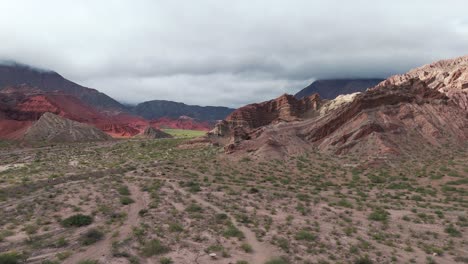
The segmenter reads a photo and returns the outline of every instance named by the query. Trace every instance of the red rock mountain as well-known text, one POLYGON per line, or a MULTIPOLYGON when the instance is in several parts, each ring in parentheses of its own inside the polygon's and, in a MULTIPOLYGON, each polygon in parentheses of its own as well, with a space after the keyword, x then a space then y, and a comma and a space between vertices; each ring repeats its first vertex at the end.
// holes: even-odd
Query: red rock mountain
POLYGON ((129 115, 123 113, 115 115, 108 115, 83 102, 74 96, 58 92, 45 92, 33 87, 24 84, 16 87, 10 86, 0 91, 0 138, 9 139, 20 139, 27 129, 45 113, 51 113, 77 122, 89 124, 95 126, 113 137, 130 137, 138 134, 148 125, 147 121, 141 118, 129 115))
POLYGON ((380 83, 377 87, 381 87, 389 85, 398 85, 415 78, 421 80, 430 88, 435 89, 449 97, 451 101, 459 105, 463 109, 468 110, 468 55, 454 59, 448 60, 443 60, 414 69, 403 75, 395 75, 380 83))
POLYGON ((27 84, 32 87, 35 87, 45 92, 55 92, 59 91, 73 96, 84 102, 85 104, 90 105, 101 111, 112 112, 116 112, 118 113, 126 110, 124 106, 110 97, 96 90, 82 86, 66 79, 56 72, 52 71, 35 68, 30 66, 13 62, 0 64, 0 90, 1 90, 8 86, 18 86, 23 84, 27 84))
POLYGON ((222 119, 233 110, 225 107, 207 107, 193 106, 167 101, 154 101, 142 103, 133 107, 123 105, 106 95, 94 89, 87 88, 66 79, 56 72, 12 62, 8 63, 1 62, 0 70, 0 138, 19 138, 24 131, 24 127, 37 120, 43 113, 48 112, 76 121, 94 125, 114 137, 130 137, 141 133, 151 120, 151 125, 155 127, 164 128, 190 129, 208 131, 214 126, 214 121, 222 119), (180 116, 184 115, 193 115, 188 119, 180 116))
POLYGON ((268 102, 246 106, 237 110, 210 132, 210 140, 225 145, 227 152, 256 157, 280 158, 286 155, 298 154, 312 149, 340 154, 354 153, 368 156, 387 154, 406 154, 440 146, 464 146, 468 139, 468 112, 465 103, 467 99, 466 77, 468 72, 466 67, 467 57, 463 57, 452 60, 442 61, 413 70, 404 75, 394 76, 363 93, 336 97, 336 100, 320 100, 317 96, 313 101, 314 105, 306 110, 298 110, 302 104, 292 100, 290 96, 284 96, 268 102))

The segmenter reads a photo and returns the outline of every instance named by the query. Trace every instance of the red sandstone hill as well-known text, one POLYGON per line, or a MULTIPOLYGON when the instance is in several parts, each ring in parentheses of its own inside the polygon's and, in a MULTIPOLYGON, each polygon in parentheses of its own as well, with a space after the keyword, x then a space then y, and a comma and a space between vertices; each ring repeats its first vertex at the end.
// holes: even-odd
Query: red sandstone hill
POLYGON ((122 113, 115 115, 107 115, 97 110, 74 96, 58 92, 44 92, 36 88, 25 85, 14 87, 10 86, 0 91, 0 138, 9 139, 20 139, 26 130, 45 113, 51 113, 77 122, 89 124, 95 126, 113 137, 130 137, 139 134, 149 124, 145 119, 122 113))
POLYGON ((45 92, 37 88, 24 84, 17 86, 9 86, 0 91, 0 138, 7 139, 20 139, 28 128, 45 113, 50 113, 75 121, 95 126, 109 135, 115 138, 128 138, 142 133, 146 127, 151 126, 156 129, 161 128, 169 128, 186 129, 208 131, 213 127, 209 122, 200 122, 194 119, 186 117, 181 117, 177 119, 165 118, 149 121, 143 118, 122 112, 110 114, 99 110, 85 103, 76 97, 71 95, 60 92, 45 92))
POLYGON ((227 152, 257 157, 280 158, 286 155, 298 154, 311 150, 317 150, 341 154, 351 153, 361 155, 405 154, 441 146, 464 146, 468 140, 468 112, 466 107, 468 83, 467 57, 439 62, 413 70, 404 75, 394 76, 361 94, 340 96, 333 100, 320 100, 317 95, 310 104, 305 104, 290 96, 284 95, 277 99, 259 104, 248 105, 237 110, 210 132, 209 139, 224 145, 227 152), (302 105, 313 105, 306 108, 302 105))
MULTIPOLYGON (((30 98, 30 102, 24 102, 24 107, 33 109, 27 109, 26 114, 37 113, 42 114, 44 109, 50 110, 54 113, 58 114, 60 108, 63 114, 72 115, 66 117, 76 121, 91 123, 102 129, 114 137, 129 137, 140 133, 147 125, 149 119, 154 127, 205 130, 210 130, 213 126, 215 121, 225 118, 233 109, 222 107, 187 105, 169 101, 156 100, 142 103, 135 106, 125 106, 105 94, 93 89, 82 86, 66 79, 56 72, 13 62, 0 62, 0 92, 9 95, 9 105, 15 104, 33 94, 50 95, 47 100, 39 97, 35 98, 30 98), (83 109, 67 109, 69 100, 80 101, 70 106, 85 106, 93 112, 97 112, 101 117, 94 121, 88 121, 89 117, 95 115, 95 113, 88 113, 83 109), (50 98, 54 94, 61 94, 62 98, 50 98), (56 105, 52 107, 45 101, 53 101, 56 105), (186 120, 180 116, 190 116, 192 120, 186 120), (17 97, 11 102, 11 97, 17 97)), ((16 131, 17 126, 21 126, 15 118, 0 126, 0 136, 7 134, 6 130, 16 131)), ((37 115, 33 119, 38 120, 37 115)), ((2 104, 7 102, 2 100, 2 104)))

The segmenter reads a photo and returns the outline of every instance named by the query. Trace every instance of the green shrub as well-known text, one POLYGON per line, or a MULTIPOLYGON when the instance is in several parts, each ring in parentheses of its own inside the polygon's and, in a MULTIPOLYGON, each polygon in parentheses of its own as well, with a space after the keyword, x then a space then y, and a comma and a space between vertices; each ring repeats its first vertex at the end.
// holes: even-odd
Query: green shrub
POLYGON ((40 263, 42 264, 60 264, 60 262, 58 261, 49 260, 45 260, 40 263))
POLYGON ((182 232, 184 230, 182 226, 183 225, 181 225, 178 223, 171 223, 169 226, 169 231, 172 232, 182 232))
POLYGON ((121 204, 124 205, 128 205, 134 203, 134 200, 128 196, 122 196, 120 199, 121 204))
POLYGON ((203 210, 203 208, 197 204, 195 203, 193 203, 189 205, 186 209, 187 212, 202 212, 203 210))
POLYGON ((289 261, 287 259, 283 258, 274 258, 266 262, 264 263, 266 264, 289 264, 289 261))
POLYGON ((156 255, 160 255, 166 253, 170 250, 167 246, 162 245, 162 244, 158 239, 154 239, 150 241, 146 242, 142 250, 142 254, 147 257, 150 257, 156 255))
POLYGON ((354 264, 371 264, 373 263, 369 258, 367 255, 363 257, 361 257, 355 260, 354 264))
POLYGON ((244 234, 236 227, 232 224, 231 224, 224 230, 223 234, 224 236, 229 238, 230 237, 244 238, 244 234))
POLYGON ((90 225, 93 221, 93 218, 90 216, 81 214, 77 214, 72 216, 71 216, 63 220, 61 223, 64 227, 74 227, 72 226, 78 227, 90 225))
POLYGON ((117 187, 119 188, 117 190, 119 194, 125 196, 129 196, 130 194, 130 192, 127 186, 124 185, 124 186, 117 187))
POLYGON ((25 258, 22 254, 15 252, 8 252, 6 253, 1 253, 0 256, 0 264, 15 264, 24 263, 22 262, 26 259, 25 258))
POLYGON ((450 236, 455 237, 460 237, 462 236, 460 231, 458 229, 457 230, 453 224, 450 224, 449 226, 445 228, 445 232, 449 234, 450 236))
POLYGON ((247 253, 249 253, 253 252, 253 250, 252 246, 246 243, 244 243, 241 245, 241 249, 247 253))
POLYGON ((370 220, 377 221, 383 221, 381 222, 387 221, 390 214, 382 208, 378 207, 373 210, 373 212, 369 215, 368 219, 370 220))
POLYGON ((172 259, 167 257, 164 257, 160 259, 160 264, 172 264, 173 262, 173 260, 172 259))
POLYGON ((54 246, 58 248, 67 246, 68 244, 68 242, 66 238, 64 237, 60 237, 54 244, 54 246))
POLYGON ((100 263, 96 260, 86 259, 88 260, 83 260, 78 262, 77 264, 98 264, 100 263))
POLYGON ((314 241, 316 239, 316 235, 313 234, 306 230, 302 230, 298 232, 295 237, 297 239, 295 240, 299 240, 314 241))
POLYGON ((83 234, 80 239, 82 244, 85 245, 90 245, 95 243, 100 240, 104 237, 104 234, 100 231, 98 229, 92 228, 83 234))

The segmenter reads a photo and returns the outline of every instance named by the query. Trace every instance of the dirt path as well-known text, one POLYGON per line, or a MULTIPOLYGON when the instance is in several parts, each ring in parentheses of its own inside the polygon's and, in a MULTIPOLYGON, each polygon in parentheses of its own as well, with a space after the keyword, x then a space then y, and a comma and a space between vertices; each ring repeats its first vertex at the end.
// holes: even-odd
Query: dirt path
MULTIPOLYGON (((127 185, 131 193, 131 197, 135 202, 131 204, 127 207, 127 218, 123 224, 115 229, 113 232, 118 231, 119 233, 116 241, 122 241, 130 235, 133 227, 138 225, 140 221, 139 212, 142 209, 147 208, 149 201, 147 194, 143 193, 136 184, 126 182, 127 185)), ((66 259, 63 263, 66 264, 75 264, 82 260, 89 259, 98 260, 102 263, 113 263, 111 251, 112 242, 116 240, 108 233, 104 239, 86 248, 86 251, 79 252, 66 259)))
POLYGON ((174 189, 180 192, 185 195, 190 195, 191 199, 202 205, 206 207, 212 208, 216 213, 223 213, 227 215, 235 226, 244 233, 245 238, 246 242, 252 246, 253 251, 250 255, 249 263, 262 264, 271 259, 272 257, 277 256, 278 250, 273 246, 267 243, 258 241, 254 232, 253 232, 248 228, 239 224, 232 215, 213 204, 205 200, 197 194, 192 194, 187 192, 175 184, 173 183, 169 183, 174 189))

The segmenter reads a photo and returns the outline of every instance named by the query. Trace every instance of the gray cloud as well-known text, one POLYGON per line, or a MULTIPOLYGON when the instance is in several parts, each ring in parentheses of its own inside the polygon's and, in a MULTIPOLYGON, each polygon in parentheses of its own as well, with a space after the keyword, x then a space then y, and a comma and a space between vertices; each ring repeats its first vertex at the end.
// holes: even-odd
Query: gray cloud
POLYGON ((401 0, 385 1, 357 0, 353 1, 273 0, 246 1, 242 0, 229 2, 214 0, 187 1, 169 0, 154 1, 150 0, 77 1, 67 0, 19 0, 1 2, 0 7, 3 11, 0 17, 0 59, 13 60, 57 71, 66 77, 81 84, 98 89, 121 101, 133 103, 154 99, 166 99, 195 104, 236 106, 272 98, 285 92, 294 93, 314 79, 356 77, 387 77, 433 61, 467 54, 468 40, 467 1, 405 1, 401 0))

